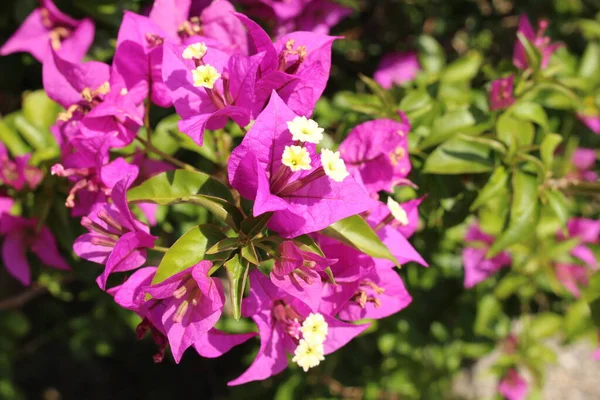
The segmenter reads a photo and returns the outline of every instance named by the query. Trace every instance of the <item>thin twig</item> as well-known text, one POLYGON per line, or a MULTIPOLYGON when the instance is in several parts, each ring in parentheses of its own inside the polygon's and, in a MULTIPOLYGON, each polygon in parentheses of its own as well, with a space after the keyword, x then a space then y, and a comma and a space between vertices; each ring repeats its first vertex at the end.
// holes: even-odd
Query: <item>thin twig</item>
POLYGON ((0 301, 0 311, 6 310, 17 309, 21 307, 28 302, 33 299, 47 292, 47 287, 34 283, 30 287, 14 296, 1 300, 0 301))
POLYGON ((136 139, 144 145, 148 151, 156 154, 163 158, 163 159, 180 168, 192 171, 198 171, 197 169, 190 165, 181 161, 166 153, 155 147, 150 143, 146 140, 136 135, 136 139))

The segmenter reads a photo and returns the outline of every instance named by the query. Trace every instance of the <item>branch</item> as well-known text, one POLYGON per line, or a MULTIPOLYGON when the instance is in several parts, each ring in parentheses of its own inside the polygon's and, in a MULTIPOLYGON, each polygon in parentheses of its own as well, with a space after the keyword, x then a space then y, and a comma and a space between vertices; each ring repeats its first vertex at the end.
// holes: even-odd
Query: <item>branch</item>
MULTIPOLYGON (((31 285, 23 291, 11 297, 4 299, 0 300, 0 311, 16 309, 20 308, 30 301, 48 292, 48 288, 36 282, 31 285)), ((67 275, 58 279, 59 284, 63 284, 68 283, 74 280, 76 278, 72 275, 67 275)))
POLYGON ((15 296, 0 300, 0 311, 7 310, 16 309, 20 308, 25 304, 31 300, 47 292, 47 287, 34 283, 33 285, 15 296))

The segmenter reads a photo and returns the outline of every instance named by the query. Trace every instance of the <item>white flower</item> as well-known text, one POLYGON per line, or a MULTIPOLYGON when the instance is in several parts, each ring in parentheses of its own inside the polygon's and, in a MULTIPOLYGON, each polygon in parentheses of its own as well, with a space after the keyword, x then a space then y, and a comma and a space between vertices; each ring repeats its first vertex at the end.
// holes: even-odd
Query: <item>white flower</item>
POLYGON ((328 333, 328 325, 324 318, 322 314, 316 313, 311 313, 304 321, 301 328, 303 339, 310 343, 316 344, 320 344, 324 343, 328 333))
POLYGON ((205 55, 207 51, 207 47, 205 43, 201 42, 195 43, 190 45, 186 47, 182 54, 182 58, 190 60, 195 59, 201 59, 205 55))
POLYGON ((215 83, 222 75, 212 66, 207 64, 205 65, 199 65, 196 69, 192 70, 193 79, 193 83, 195 87, 204 87, 209 89, 213 89, 215 83))
POLYGON ((387 205, 393 217, 403 226, 407 226, 409 223, 408 216, 405 210, 400 204, 390 197, 388 196, 387 205))
POLYGON ((293 356, 292 361, 296 363, 306 372, 311 368, 318 366, 320 362, 324 360, 324 349, 323 344, 312 344, 303 339, 301 339, 294 353, 294 358, 293 356))
POLYGON ((311 170, 311 161, 310 156, 308 152, 304 147, 298 146, 293 145, 291 146, 286 146, 282 155, 282 164, 290 168, 294 172, 301 170, 311 170))
POLYGON ((319 127, 319 125, 314 120, 305 118, 304 116, 296 116, 292 121, 288 121, 287 124, 289 130, 292 135, 293 140, 296 141, 312 143, 317 144, 323 139, 323 133, 324 129, 319 127))
POLYGON ((334 152, 328 149, 321 149, 321 162, 326 174, 333 180, 337 182, 342 182, 349 174, 344 163, 343 159, 341 159, 339 151, 338 152, 334 152))

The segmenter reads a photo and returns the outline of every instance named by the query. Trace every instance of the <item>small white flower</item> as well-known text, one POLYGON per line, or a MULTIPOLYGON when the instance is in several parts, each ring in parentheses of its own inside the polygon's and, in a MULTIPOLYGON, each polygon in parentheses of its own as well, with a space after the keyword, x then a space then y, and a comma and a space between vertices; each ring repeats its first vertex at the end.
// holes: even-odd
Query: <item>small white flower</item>
POLYGON ((347 170, 343 159, 341 159, 339 151, 338 152, 334 152, 328 149, 321 149, 321 162, 326 174, 333 180, 337 182, 342 182, 349 174, 347 170))
POLYGON ((324 349, 323 344, 312 344, 303 339, 301 339, 294 353, 294 356, 291 361, 296 363, 306 372, 311 368, 318 366, 320 362, 324 360, 324 349))
POLYGON ((205 43, 201 42, 195 43, 190 45, 186 47, 182 54, 182 57, 189 60, 198 59, 198 60, 203 58, 207 51, 207 47, 205 43))
POLYGON ((403 226, 407 226, 409 223, 408 215, 404 209, 400 204, 390 197, 388 196, 387 205, 393 217, 403 226))
POLYGON ((204 87, 209 89, 213 89, 215 83, 222 75, 212 66, 207 64, 205 65, 199 65, 196 69, 192 70, 193 79, 193 83, 195 87, 204 87))
POLYGON ((322 314, 318 313, 310 313, 308 317, 304 321, 301 328, 303 339, 310 343, 316 344, 320 344, 324 343, 328 333, 328 325, 324 318, 322 314))
POLYGON ((312 143, 317 144, 323 139, 323 135, 324 129, 319 127, 316 121, 307 118, 303 116, 296 116, 292 121, 288 121, 287 124, 289 130, 292 135, 293 140, 296 141, 312 143))
POLYGON ((308 152, 304 147, 292 145, 293 146, 286 146, 282 155, 282 164, 290 168, 294 172, 301 170, 311 170, 311 161, 310 156, 308 152))

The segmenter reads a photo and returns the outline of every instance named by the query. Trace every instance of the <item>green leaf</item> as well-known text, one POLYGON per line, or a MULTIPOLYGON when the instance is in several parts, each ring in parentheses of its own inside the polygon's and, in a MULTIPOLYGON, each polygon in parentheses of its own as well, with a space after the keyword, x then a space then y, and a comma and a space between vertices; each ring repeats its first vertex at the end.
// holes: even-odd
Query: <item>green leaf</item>
POLYGON ((28 121, 22 114, 17 114, 15 117, 14 122, 17 129, 31 147, 37 150, 46 148, 49 144, 46 139, 46 135, 40 130, 35 126, 28 121))
POLYGON ((494 291, 495 296, 499 299, 503 300, 506 299, 515 293, 516 293, 519 288, 525 285, 529 282, 528 278, 522 275, 507 275, 499 282, 494 291))
POLYGON ((551 168, 553 163, 554 157, 554 153, 557 147, 563 140, 562 136, 554 133, 548 133, 544 138, 540 146, 540 152, 541 158, 545 165, 549 168, 551 168))
POLYGON ((579 69, 578 75, 589 79, 596 80, 600 79, 600 44, 596 42, 589 42, 583 55, 579 69))
POLYGON ((205 256, 206 251, 211 248, 217 243, 227 237, 216 226, 210 225, 199 225, 190 229, 175 242, 164 255, 160 263, 152 282, 153 284, 161 282, 170 277, 192 266, 205 259, 210 260, 210 257, 205 256))
POLYGON ((489 148, 478 143, 468 142, 459 138, 455 138, 446 142, 437 148, 430 154, 425 163, 423 171, 425 173, 446 175, 447 174, 481 173, 491 171, 494 165, 491 157, 489 148))
POLYGON ((256 250, 252 242, 251 242, 242 248, 241 253, 242 257, 250 263, 258 266, 260 263, 256 250))
POLYGON ((589 304, 582 299, 580 299, 569 305, 565 313, 563 325, 564 331, 569 339, 573 339, 586 331, 595 321, 591 321, 591 310, 589 304))
POLYGON ((477 197, 470 207, 470 211, 473 211, 485 204, 494 198, 501 195, 507 191, 506 185, 509 175, 504 166, 498 166, 484 187, 482 188, 477 197))
POLYGON ((18 133, 9 128, 2 118, 0 121, 0 142, 4 144, 8 149, 13 156, 17 156, 25 154, 29 152, 30 148, 23 142, 18 133))
POLYGON ((551 208, 559 219, 562 225, 565 227, 570 217, 570 214, 566 196, 561 191, 557 190, 547 190, 544 194, 547 201, 551 208))
POLYGON ((532 144, 535 134, 535 129, 532 123, 520 120, 514 117, 509 113, 503 113, 498 119, 496 126, 497 134, 499 139, 506 144, 509 150, 508 154, 510 155, 515 153, 518 148, 532 144))
POLYGON ((273 214, 273 212, 268 212, 256 217, 249 217, 243 220, 241 224, 241 233, 245 235, 249 239, 253 239, 263 230, 273 214))
POLYGON ((240 244, 239 242, 239 238, 235 237, 236 238, 226 238, 220 241, 206 251, 206 254, 210 255, 219 253, 227 251, 231 251, 239 248, 240 244))
POLYGON ((28 93, 23 99, 22 110, 24 118, 44 135, 46 143, 56 145, 55 140, 49 129, 56 121, 57 116, 61 109, 59 105, 50 99, 42 89, 28 93))
POLYGON ((307 235, 302 235, 293 239, 299 247, 303 250, 307 250, 317 254, 324 258, 325 256, 321 249, 311 237, 307 235))
POLYGON ((415 90, 410 92, 400 101, 399 107, 402 111, 406 113, 411 120, 428 112, 433 108, 433 101, 431 97, 426 90, 415 90))
POLYGON ((562 327, 562 320, 561 316, 553 313, 548 312, 537 315, 535 318, 527 328, 526 331, 530 337, 540 340, 550 337, 557 333, 562 327))
POLYGON ((600 272, 596 272, 591 278, 588 286, 585 291, 584 297, 586 301, 591 302, 597 299, 600 299, 600 272))
POLYGON ((423 35, 418 38, 419 56, 419 62, 423 69, 429 72, 438 73, 444 68, 446 62, 445 57, 445 51, 438 41, 431 36, 427 35, 423 35))
POLYGON ((528 121, 533 122, 539 125, 544 131, 548 131, 548 120, 547 115, 545 111, 542 106, 537 103, 520 101, 516 103, 510 107, 510 112, 516 117, 524 121, 528 121))
POLYGON ((147 180, 140 185, 129 190, 128 195, 128 200, 135 203, 148 202, 166 205, 181 203, 190 203, 200 205, 208 209, 209 211, 235 229, 239 226, 243 218, 242 214, 234 204, 234 200, 228 188, 220 182, 201 172, 184 170, 176 170, 159 174, 147 180))
POLYGON ((241 305, 247 281, 248 274, 250 269, 249 263, 245 260, 240 260, 239 255, 236 255, 224 264, 226 270, 230 288, 230 298, 233 311, 233 315, 236 320, 241 319, 241 305))
POLYGON ((513 173, 512 183, 513 195, 508 228, 497 238, 490 248, 487 255, 488 258, 493 257, 509 246, 527 239, 534 234, 539 218, 540 212, 540 208, 538 196, 538 186, 536 178, 520 170, 515 170, 513 173))
POLYGON ((470 81, 477 75, 483 59, 482 55, 476 51, 470 51, 469 53, 448 65, 442 74, 441 81, 448 83, 453 83, 457 82, 470 81))
POLYGON ((393 110, 394 106, 394 100, 390 93, 379 85, 379 84, 369 77, 359 73, 360 80, 366 84, 369 88, 380 100, 385 107, 393 110))
POLYGON ((396 259, 369 225, 362 217, 355 215, 338 221, 321 231, 322 234, 331 237, 364 253, 375 258, 383 258, 391 261, 398 265, 398 261, 396 259))
POLYGON ((451 110, 433 122, 432 133, 419 144, 419 149, 426 149, 444 142, 451 138, 455 134, 475 125, 476 120, 468 109, 451 110))
POLYGON ((475 332, 480 335, 494 337, 494 328, 495 322, 497 322, 502 315, 502 310, 500 302, 492 295, 486 295, 477 303, 477 312, 474 327, 475 332))

